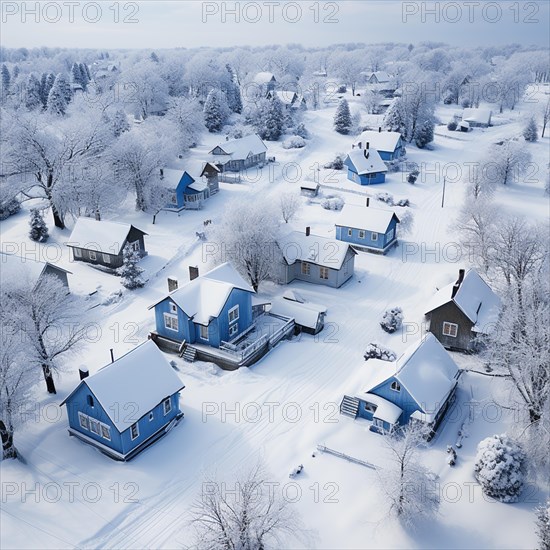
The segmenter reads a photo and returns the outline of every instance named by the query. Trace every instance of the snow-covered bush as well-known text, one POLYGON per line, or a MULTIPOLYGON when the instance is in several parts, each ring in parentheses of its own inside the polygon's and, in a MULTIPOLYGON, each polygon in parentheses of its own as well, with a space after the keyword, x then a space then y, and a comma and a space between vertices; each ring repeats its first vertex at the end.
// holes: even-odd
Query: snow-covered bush
POLYGON ((123 265, 116 271, 119 276, 121 276, 121 284, 127 289, 132 290, 143 287, 145 284, 141 277, 143 269, 138 266, 138 263, 140 258, 137 252, 133 250, 129 244, 124 247, 123 254, 123 265))
POLYGON ((403 313, 401 307, 395 307, 385 311, 380 322, 380 326, 381 326, 383 330, 389 333, 393 333, 401 328, 403 320, 403 313))
POLYGON ((383 202, 391 206, 392 205, 394 204, 394 200, 392 195, 390 193, 384 192, 380 192, 375 195, 375 198, 379 201, 383 202))
POLYGON ((30 214, 30 222, 29 220, 30 230, 29 235, 30 239, 36 242, 46 242, 49 237, 48 229, 41 212, 39 209, 31 209, 30 214))
POLYGON ((283 141, 282 146, 285 149, 290 149, 301 148, 305 147, 306 143, 304 139, 300 136, 295 135, 297 136, 292 136, 283 141))
POLYGON ((294 131, 295 135, 299 136, 305 139, 309 139, 310 135, 309 132, 305 126, 304 123, 299 123, 296 127, 294 131))
POLYGON ((540 550, 550 550, 550 499, 548 499, 545 504, 541 505, 536 511, 537 518, 536 523, 536 529, 539 541, 539 546, 540 550))
POLYGON ((501 434, 486 438, 479 443, 477 450, 475 469, 475 476, 482 487, 483 492, 490 497, 502 502, 516 502, 523 489, 524 478, 525 474, 524 469, 525 455, 520 445, 505 434, 501 434))
POLYGON ((347 91, 347 87, 344 85, 340 85, 337 89, 337 93, 346 93, 347 91))
POLYGON ((325 164, 324 167, 325 169, 342 170, 344 166, 343 161, 342 155, 337 155, 334 160, 325 164))
POLYGON ((414 214, 410 211, 405 211, 404 213, 399 215, 400 222, 398 226, 398 232, 400 236, 411 233, 414 225, 414 214))
POLYGON ((345 203, 344 199, 338 195, 334 195, 332 196, 326 196, 321 203, 322 207, 327 210, 341 211, 345 203))
POLYGON ((395 205, 395 206, 404 207, 408 207, 410 206, 410 202, 408 198, 404 198, 406 199, 401 199, 396 202, 395 205))
POLYGON ((538 128, 534 117, 532 115, 529 119, 523 131, 523 135, 525 140, 529 142, 536 142, 538 139, 538 128))
POLYGON ((367 360, 373 358, 379 359, 390 362, 395 361, 397 357, 396 353, 389 349, 384 347, 380 344, 370 343, 367 348, 364 354, 364 359, 367 360))
POLYGON ((419 175, 419 171, 417 170, 413 170, 408 174, 407 181, 408 183, 414 185, 416 182, 419 175))
POLYGON ((457 128, 457 122, 453 120, 451 120, 447 125, 447 129, 450 131, 455 131, 457 128))
POLYGON ((13 215, 19 211, 21 207, 20 202, 16 198, 12 198, 4 202, 0 203, 0 220, 4 220, 13 215))

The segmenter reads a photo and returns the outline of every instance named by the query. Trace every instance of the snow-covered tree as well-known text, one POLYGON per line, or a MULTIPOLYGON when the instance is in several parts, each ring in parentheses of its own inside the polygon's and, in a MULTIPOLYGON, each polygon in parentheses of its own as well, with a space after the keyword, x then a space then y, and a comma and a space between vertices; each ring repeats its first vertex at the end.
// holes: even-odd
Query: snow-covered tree
POLYGON ((31 240, 38 242, 46 242, 49 237, 48 229, 43 217, 42 212, 38 209, 34 208, 30 210, 30 222, 29 220, 30 229, 29 236, 31 240))
POLYGON ((301 203, 300 198, 296 193, 290 192, 284 192, 279 197, 279 205, 281 214, 285 224, 295 218, 301 207, 301 203))
POLYGON ((422 465, 417 456, 419 447, 427 436, 426 429, 419 423, 412 423, 392 434, 386 438, 386 444, 389 452, 388 459, 385 467, 377 471, 381 488, 388 500, 390 513, 394 515, 405 525, 409 527, 414 527, 416 522, 434 517, 439 507, 439 496, 435 475, 422 465))
POLYGON ((112 130, 115 137, 119 137, 123 133, 130 130, 130 125, 128 121, 126 113, 122 109, 118 109, 113 115, 111 119, 112 130))
POLYGON ((335 52, 330 56, 329 63, 329 69, 332 75, 336 76, 342 83, 350 87, 353 96, 355 96, 356 87, 361 77, 361 72, 364 68, 365 64, 365 60, 362 52, 357 50, 353 51, 340 51, 335 52))
POLYGON ((133 250, 129 243, 123 248, 123 265, 117 269, 117 273, 121 278, 121 284, 127 289, 132 290, 143 287, 145 283, 141 277, 144 270, 138 265, 140 257, 137 251, 133 250))
POLYGON ((432 142, 434 138, 434 121, 432 117, 424 121, 418 128, 415 138, 415 143, 417 147, 422 149, 428 144, 432 142))
POLYGON ((547 501, 536 509, 536 532, 538 537, 540 550, 550 550, 550 497, 547 501))
POLYGON ((526 125, 523 130, 523 136, 526 141, 531 142, 536 142, 538 139, 538 129, 536 121, 533 115, 528 120, 526 125))
POLYGON ((49 113, 60 116, 65 115, 68 103, 67 96, 64 86, 65 86, 65 78, 62 74, 58 74, 48 95, 47 105, 47 109, 49 113))
POLYGON ((549 98, 543 108, 542 113, 542 126, 541 137, 544 137, 547 126, 550 120, 550 98, 549 98))
POLYGON ((46 109, 49 95, 51 89, 55 81, 55 75, 52 73, 43 73, 41 77, 40 86, 41 84, 41 99, 43 108, 46 109))
POLYGON ((402 325, 403 321, 403 313, 402 308, 398 307, 394 307, 385 311, 380 322, 380 325, 384 331, 389 333, 393 333, 400 329, 402 325))
POLYGON ((199 143, 201 136, 205 130, 204 117, 200 105, 197 100, 177 97, 170 100, 166 117, 169 120, 175 125, 177 132, 177 145, 179 153, 184 153, 190 148, 194 147, 199 143))
POLYGON ((212 133, 219 132, 227 120, 229 110, 226 97, 224 93, 214 89, 210 91, 204 104, 204 122, 207 129, 212 133))
POLYGON ((480 159, 475 166, 471 166, 465 175, 464 181, 467 185, 467 189, 468 195, 476 200, 479 199, 488 199, 492 197, 495 191, 496 183, 493 178, 489 177, 487 168, 488 164, 488 159, 480 159))
POLYGON ((352 126, 352 121, 350 109, 347 100, 342 99, 339 104, 336 110, 333 123, 335 129, 338 133, 346 135, 349 133, 352 126))
POLYGON ((6 98, 10 91, 11 76, 9 71, 6 65, 2 63, 1 72, 0 70, 1 76, 1 92, 2 100, 6 98))
POLYGON ((216 263, 231 261, 235 267, 250 283, 255 291, 263 281, 278 278, 281 254, 276 242, 279 228, 278 215, 270 202, 255 200, 248 203, 247 208, 243 210, 241 201, 230 203, 227 207, 219 227, 216 231, 214 241, 207 245, 212 252, 212 257, 216 263))
POLYGON ((493 178, 496 182, 505 185, 519 181, 520 177, 524 174, 531 159, 531 154, 526 150, 525 145, 517 141, 511 140, 507 140, 501 145, 494 145, 491 149, 491 154, 492 160, 488 169, 489 177, 493 178))
POLYGON ((41 86, 40 82, 33 72, 28 77, 25 85, 24 96, 25 107, 30 111, 42 106, 41 93, 41 86))
POLYGON ((502 502, 516 502, 523 489, 525 474, 525 455, 521 447, 513 440, 505 434, 490 436, 478 444, 475 466, 475 476, 486 495, 502 502))
POLYGON ((191 523, 195 531, 196 548, 203 550, 210 550, 214 548, 238 550, 248 550, 289 547, 292 540, 304 540, 301 526, 296 512, 292 510, 289 501, 281 496, 271 482, 260 464, 239 475, 239 479, 230 481, 207 478, 202 484, 202 493, 193 506, 191 523))
POLYGON ((236 77, 232 68, 228 63, 226 66, 228 73, 225 84, 222 84, 222 89, 226 95, 227 103, 231 111, 238 114, 242 113, 243 105, 241 96, 240 89, 236 82, 236 77))
POLYGON ((261 138, 270 141, 278 141, 284 130, 284 109, 282 103, 276 95, 272 99, 266 99, 259 102, 258 111, 258 118, 255 122, 255 126, 261 138))
POLYGON ((59 358, 75 351, 84 338, 86 333, 82 323, 82 305, 78 298, 68 293, 66 288, 56 276, 48 275, 41 279, 37 290, 27 280, 3 281, 3 298, 12 309, 14 322, 20 333, 19 337, 24 338, 27 343, 25 357, 28 364, 42 370, 48 393, 56 393, 53 373, 60 370, 59 358))

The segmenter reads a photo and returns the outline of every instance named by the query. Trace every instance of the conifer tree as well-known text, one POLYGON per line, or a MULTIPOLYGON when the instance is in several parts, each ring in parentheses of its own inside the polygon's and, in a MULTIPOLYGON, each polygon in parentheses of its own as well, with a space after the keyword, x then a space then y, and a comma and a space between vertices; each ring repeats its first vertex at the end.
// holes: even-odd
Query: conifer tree
POLYGON ((339 104, 336 111, 334 118, 334 128, 338 133, 346 135, 348 134, 351 128, 352 124, 352 119, 350 109, 347 100, 342 99, 339 104))
POLYGON ((30 214, 30 219, 29 223, 30 227, 29 237, 36 242, 46 242, 49 237, 48 229, 42 214, 40 210, 36 209, 31 209, 30 214))
POLYGON ((129 243, 123 248, 123 265, 117 269, 117 273, 121 278, 121 284, 127 289, 132 290, 143 287, 145 283, 141 277, 144 270, 137 265, 140 259, 139 254, 133 250, 129 243))

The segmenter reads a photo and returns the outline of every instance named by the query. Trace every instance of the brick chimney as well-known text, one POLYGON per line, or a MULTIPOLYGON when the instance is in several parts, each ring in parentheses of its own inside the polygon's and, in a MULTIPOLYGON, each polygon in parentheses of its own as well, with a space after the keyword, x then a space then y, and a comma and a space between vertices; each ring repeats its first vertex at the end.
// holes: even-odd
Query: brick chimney
POLYGON ((87 367, 85 366, 81 366, 79 369, 79 375, 81 381, 89 376, 89 371, 87 367))
POLYGON ((310 236, 310 226, 307 226, 305 232, 306 236, 310 236))
POLYGON ((167 278, 168 288, 168 292, 172 292, 178 289, 178 281, 176 277, 174 276, 170 276, 167 278))
POLYGON ((189 266, 189 275, 190 281, 191 281, 199 277, 199 270, 197 266, 189 266))

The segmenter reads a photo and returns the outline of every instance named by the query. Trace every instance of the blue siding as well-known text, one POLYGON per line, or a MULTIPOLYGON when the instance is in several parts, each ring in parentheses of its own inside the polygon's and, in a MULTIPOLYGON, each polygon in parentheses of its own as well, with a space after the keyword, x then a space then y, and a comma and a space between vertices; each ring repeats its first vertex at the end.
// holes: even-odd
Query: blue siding
POLYGON ((176 304, 168 297, 155 306, 155 314, 156 330, 159 335, 181 342, 185 339, 186 342, 193 343, 195 342, 195 333, 193 324, 188 317, 180 308, 176 306, 176 312, 178 319, 178 331, 173 330, 165 327, 164 317, 164 313, 171 313, 171 304, 176 304))
POLYGON ((195 180, 186 172, 184 172, 175 190, 171 191, 176 194, 177 200, 177 205, 170 202, 166 205, 166 208, 179 209, 184 208, 184 195, 187 193, 197 193, 192 190, 187 190, 188 185, 192 184, 195 180))
POLYGON ((399 419, 399 424, 407 424, 412 413, 422 408, 419 405, 402 385, 399 392, 391 389, 391 383, 396 380, 393 376, 375 388, 370 390, 370 392, 383 398, 393 403, 402 409, 403 413, 399 419))
POLYGON ((336 225, 336 239, 342 241, 360 246, 383 250, 387 245, 396 240, 396 232, 397 222, 395 218, 393 218, 384 234, 374 232, 366 228, 362 230, 345 226, 336 225), (364 231, 364 237, 360 238, 360 231, 364 231), (376 233, 376 240, 372 239, 373 233, 376 233), (348 234, 351 229, 351 235, 348 234))
POLYGON ((352 181, 361 185, 379 184, 385 182, 385 172, 382 172, 365 175, 358 175, 355 171, 348 167, 348 179, 352 181))

